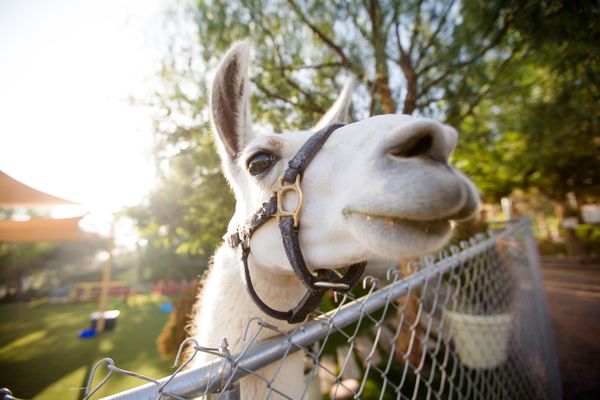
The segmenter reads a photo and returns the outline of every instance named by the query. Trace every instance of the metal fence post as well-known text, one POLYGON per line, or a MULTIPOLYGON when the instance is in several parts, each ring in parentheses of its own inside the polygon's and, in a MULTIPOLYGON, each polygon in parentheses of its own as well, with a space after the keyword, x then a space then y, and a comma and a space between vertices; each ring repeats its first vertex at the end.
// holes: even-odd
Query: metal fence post
MULTIPOLYGON (((227 385, 227 381, 222 382, 224 387, 220 393, 221 394, 217 397, 221 400, 240 400, 241 396, 241 391, 239 381, 235 380, 227 385)), ((228 343, 226 338, 223 338, 219 346, 220 352, 226 362, 225 368, 223 372, 223 380, 228 379, 232 373, 234 369, 234 362, 230 352, 228 348, 228 343)))
POLYGON ((548 377, 549 393, 557 400, 562 399, 562 387, 560 377, 560 371, 556 354, 553 333, 551 325, 541 278, 541 267, 536 239, 533 235, 531 219, 527 216, 523 218, 526 222, 526 227, 524 237, 524 243, 528 262, 530 267, 534 298, 539 312, 537 318, 541 326, 542 340, 549 364, 548 369, 550 373, 548 377))

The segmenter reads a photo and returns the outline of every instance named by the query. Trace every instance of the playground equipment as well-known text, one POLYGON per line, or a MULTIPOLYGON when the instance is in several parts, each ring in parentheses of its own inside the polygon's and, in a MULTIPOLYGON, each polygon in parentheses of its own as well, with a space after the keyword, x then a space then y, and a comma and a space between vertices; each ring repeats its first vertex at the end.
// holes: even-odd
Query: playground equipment
MULTIPOLYGON (((99 301, 102 291, 102 286, 103 282, 83 282, 75 285, 69 293, 69 302, 76 303, 90 301, 99 301)), ((136 291, 129 286, 127 282, 121 281, 111 281, 108 286, 108 296, 112 298, 119 298, 126 301, 128 297, 136 292, 136 291)))

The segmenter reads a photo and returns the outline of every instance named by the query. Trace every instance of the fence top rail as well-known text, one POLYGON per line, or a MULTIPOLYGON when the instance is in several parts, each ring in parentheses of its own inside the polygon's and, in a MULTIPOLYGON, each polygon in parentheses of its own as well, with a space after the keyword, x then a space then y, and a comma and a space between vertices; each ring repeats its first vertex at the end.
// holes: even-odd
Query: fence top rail
MULTIPOLYGON (((407 294, 412 288, 417 287, 435 276, 446 273, 461 264, 494 247, 499 239, 513 234, 529 224, 529 219, 525 217, 517 221, 511 221, 504 229, 490 233, 487 238, 472 242, 467 246, 435 263, 431 262, 423 269, 407 277, 400 279, 395 278, 394 282, 377 290, 371 290, 367 295, 320 316, 288 332, 283 332, 272 338, 253 344, 253 340, 249 340, 249 346, 240 353, 234 355, 214 353, 221 356, 215 360, 204 365, 184 370, 178 369, 174 374, 141 386, 103 398, 103 400, 129 400, 165 398, 179 398, 187 396, 195 396, 220 390, 226 384, 237 380, 293 352, 303 349, 324 337, 333 330, 341 329, 358 320, 361 315, 374 312, 390 301, 407 294)), ((246 327, 246 331, 254 322, 263 327, 274 329, 259 318, 251 318, 246 327)))

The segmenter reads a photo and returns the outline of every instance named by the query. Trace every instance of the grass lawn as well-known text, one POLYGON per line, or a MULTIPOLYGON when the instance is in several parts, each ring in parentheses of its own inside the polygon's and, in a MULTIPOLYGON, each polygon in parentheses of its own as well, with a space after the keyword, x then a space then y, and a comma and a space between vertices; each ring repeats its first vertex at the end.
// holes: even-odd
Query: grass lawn
MULTIPOLYGON (((90 339, 77 338, 78 331, 89 327, 89 314, 95 310, 97 303, 73 304, 39 304, 35 303, 0 305, 0 387, 8 387, 16 397, 28 399, 82 399, 88 375, 96 361, 105 357, 111 357, 118 367, 137 372, 157 379, 170 374, 170 361, 161 360, 155 346, 155 342, 168 317, 159 311, 160 298, 144 295, 129 298, 127 305, 119 305, 121 314, 114 330, 90 339)), ((107 384, 93 398, 97 398, 146 383, 134 378, 112 375, 107 384)), ((99 368, 95 382, 99 382, 106 372, 106 368, 99 368)))

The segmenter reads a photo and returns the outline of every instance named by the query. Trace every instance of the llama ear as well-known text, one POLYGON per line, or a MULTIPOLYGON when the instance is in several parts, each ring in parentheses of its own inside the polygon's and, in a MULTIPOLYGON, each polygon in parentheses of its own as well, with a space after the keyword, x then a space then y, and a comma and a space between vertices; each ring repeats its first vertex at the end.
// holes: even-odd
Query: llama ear
POLYGON ((246 41, 241 41, 234 44, 223 58, 217 70, 213 83, 211 93, 211 113, 214 126, 217 133, 216 138, 223 157, 235 158, 250 139, 252 131, 250 112, 249 83, 248 73, 250 54, 250 44, 246 41))
POLYGON ((350 120, 350 113, 349 113, 351 102, 353 83, 354 83, 353 78, 349 78, 346 82, 339 96, 332 106, 314 127, 314 131, 317 131, 326 127, 334 123, 348 123, 350 120))

